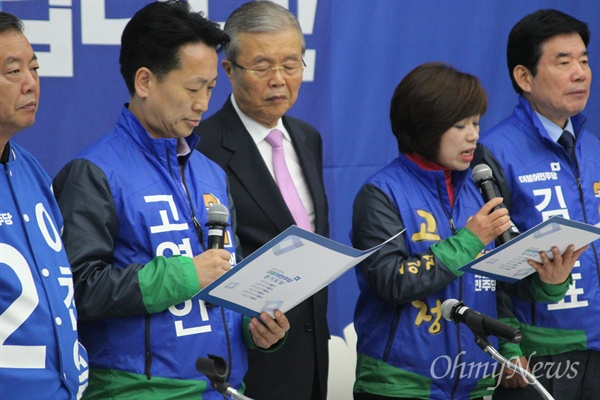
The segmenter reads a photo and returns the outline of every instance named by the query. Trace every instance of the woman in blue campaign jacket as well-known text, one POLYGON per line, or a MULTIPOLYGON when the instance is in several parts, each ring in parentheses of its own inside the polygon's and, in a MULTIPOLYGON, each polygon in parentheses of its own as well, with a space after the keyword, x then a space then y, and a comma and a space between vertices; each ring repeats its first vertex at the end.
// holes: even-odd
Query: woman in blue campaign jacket
MULTIPOLYGON (((116 397, 124 386, 128 392, 139 385, 132 397, 153 393, 162 398, 184 397, 221 398, 195 368, 196 358, 212 354, 223 357, 232 369, 227 382, 239 389, 247 367, 241 315, 219 307, 210 307, 196 297, 200 289, 191 258, 203 252, 207 242, 207 207, 214 202, 229 206, 225 172, 194 149, 199 139, 194 133, 184 139, 151 137, 133 114, 124 106, 115 130, 87 148, 58 174, 54 181, 54 189, 66 219, 64 238, 74 271, 82 343, 88 347, 92 379, 86 396, 116 397), (180 157, 182 140, 189 146, 187 154, 180 157)), ((232 253, 232 264, 236 263, 232 229, 228 227, 225 248, 232 253)))
MULTIPOLYGON (((498 197, 485 204, 471 177, 469 165, 473 158, 479 131, 479 117, 486 111, 487 99, 478 79, 439 62, 418 66, 400 82, 392 98, 390 117, 401 155, 367 181, 355 199, 352 230, 353 245, 365 250, 406 228, 405 232, 358 266, 356 270, 360 293, 355 312, 355 326, 358 336, 358 357, 354 399, 469 399, 491 394, 495 362, 476 346, 473 333, 467 328, 442 319, 441 306, 446 299, 454 298, 487 315, 496 316, 496 282, 489 278, 461 272, 459 268, 493 246, 492 241, 510 226, 506 209, 491 210, 502 201, 498 197)), ((571 265, 561 266, 560 276, 548 275, 541 269, 528 280, 531 291, 528 297, 543 300, 560 298, 565 293, 571 265)))

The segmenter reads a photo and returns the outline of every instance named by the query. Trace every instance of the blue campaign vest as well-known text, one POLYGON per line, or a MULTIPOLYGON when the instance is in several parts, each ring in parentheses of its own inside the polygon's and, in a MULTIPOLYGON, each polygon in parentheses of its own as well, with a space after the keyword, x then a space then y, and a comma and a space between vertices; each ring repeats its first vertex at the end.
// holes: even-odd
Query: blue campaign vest
POLYGON ((7 164, 0 164, 0 288, 0 327, 4 341, 0 343, 0 397, 10 399, 39 398, 40 394, 49 399, 75 399, 80 397, 87 384, 88 371, 87 354, 78 341, 77 320, 71 271, 60 236, 62 228, 62 218, 50 187, 50 179, 36 160, 26 150, 10 142, 11 155, 7 164))
MULTIPOLYGON (((207 208, 213 203, 221 203, 229 208, 225 172, 214 163, 194 149, 199 138, 193 134, 186 139, 192 152, 183 170, 183 184, 177 158, 177 139, 152 139, 132 113, 124 108, 114 131, 102 138, 78 156, 92 162, 102 170, 108 179, 119 222, 119 230, 114 251, 114 265, 123 268, 133 263, 145 264, 157 256, 183 255, 190 257, 203 253, 203 249, 195 229, 192 214, 196 217, 202 231, 202 238, 205 245, 207 240, 207 208)), ((200 298, 195 297, 163 312, 150 315, 150 346, 152 354, 152 376, 177 379, 196 380, 204 378, 196 371, 195 364, 197 357, 212 354, 228 359, 228 346, 231 350, 231 375, 228 381, 232 386, 239 388, 247 368, 246 348, 242 338, 242 316, 226 309, 222 318, 221 307, 208 307, 200 298)), ((145 316, 88 321, 81 326, 83 343, 87 343, 92 367, 108 368, 144 374, 145 351, 144 346, 145 316)), ((228 227, 225 248, 234 255, 231 263, 235 264, 235 250, 232 230, 228 227)), ((202 394, 204 399, 220 398, 217 392, 208 387, 208 392, 202 394)))
MULTIPOLYGON (((361 292, 357 305, 362 312, 355 314, 355 326, 359 337, 357 351, 391 365, 431 379, 431 396, 437 398, 449 398, 455 384, 455 398, 463 397, 475 389, 477 381, 493 372, 495 362, 476 345, 471 331, 463 325, 456 325, 443 319, 441 315, 441 305, 444 300, 451 298, 461 299, 471 308, 493 317, 497 315, 496 304, 495 281, 487 291, 476 284, 476 280, 487 279, 468 273, 455 280, 448 286, 427 297, 399 306, 388 305, 378 300, 368 286, 363 270, 358 268, 357 275, 361 292), (453 367, 455 362, 465 364, 464 375, 460 376, 461 370, 453 367), (474 365, 482 366, 478 371, 468 371, 474 365), (390 322, 397 324, 390 328, 390 322)), ((453 235, 449 220, 450 215, 456 227, 463 227, 469 217, 475 214, 483 205, 481 195, 470 177, 470 169, 463 172, 454 172, 455 189, 455 203, 451 210, 443 171, 424 171, 402 154, 367 181, 381 189, 397 207, 406 230, 406 249, 411 254, 422 254, 429 251, 431 245, 453 235)), ((489 342, 497 347, 497 341, 491 337, 489 342)))
MULTIPOLYGON (((573 161, 562 147, 551 139, 529 103, 524 97, 520 97, 512 115, 482 136, 482 141, 492 152, 502 166, 510 185, 512 201, 511 219, 522 232, 555 215, 594 225, 600 223, 600 135, 585 130, 585 117, 580 114, 570 118, 577 136, 576 151, 578 160, 585 160, 585 166, 577 170, 573 161), (578 178, 581 186, 581 193, 578 185, 578 178)), ((599 245, 597 241, 581 255, 572 272, 573 282, 562 302, 548 304, 540 303, 532 304, 514 299, 513 304, 515 314, 523 323, 541 328, 555 328, 569 330, 585 331, 585 343, 580 343, 581 347, 600 351, 600 325, 593 316, 600 315, 600 263, 598 257, 599 245)), ((561 353, 569 350, 558 347, 554 350, 561 353)))

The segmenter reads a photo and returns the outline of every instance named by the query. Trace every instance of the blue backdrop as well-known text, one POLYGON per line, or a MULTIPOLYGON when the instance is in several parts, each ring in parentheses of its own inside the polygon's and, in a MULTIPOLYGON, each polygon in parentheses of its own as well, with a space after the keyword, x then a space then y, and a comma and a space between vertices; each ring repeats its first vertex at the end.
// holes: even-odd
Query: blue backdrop
MULTIPOLYGON (((557 8, 589 23, 592 33, 589 49, 592 70, 599 54, 600 38, 600 2, 596 0, 532 1, 514 0, 421 0, 294 0, 278 1, 299 16, 308 47, 306 59, 308 66, 298 102, 289 113, 311 123, 320 130, 324 138, 326 188, 330 202, 332 239, 348 244, 352 204, 355 194, 366 178, 396 156, 397 148, 389 127, 388 114, 389 101, 396 85, 406 73, 419 64, 430 61, 443 61, 480 77, 489 97, 489 110, 481 123, 484 131, 509 114, 517 101, 505 63, 506 39, 511 28, 521 17, 539 8, 557 8)), ((14 137, 16 141, 24 145, 37 157, 52 176, 82 148, 112 128, 120 108, 129 98, 118 69, 119 38, 125 23, 148 0, 38 0, 0 1, 0 9, 14 13, 26 21, 26 33, 40 58, 42 95, 36 125, 14 137)), ((331 285, 329 315, 333 335, 342 336, 342 331, 351 321, 358 288, 351 270, 331 285)), ((190 0, 196 10, 203 11, 214 21, 225 21, 232 10, 245 1, 230 0, 190 0)), ((600 129, 600 98, 598 84, 592 84, 592 95, 586 111, 591 131, 600 129)), ((230 91, 230 85, 222 71, 207 116, 219 109, 230 91)))

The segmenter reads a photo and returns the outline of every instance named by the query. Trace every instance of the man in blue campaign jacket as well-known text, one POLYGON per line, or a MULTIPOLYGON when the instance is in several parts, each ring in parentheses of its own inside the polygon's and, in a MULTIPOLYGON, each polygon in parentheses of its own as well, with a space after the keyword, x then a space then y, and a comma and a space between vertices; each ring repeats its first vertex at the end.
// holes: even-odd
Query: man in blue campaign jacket
MULTIPOLYGON (((490 278, 461 271, 460 267, 492 248, 494 239, 509 228, 510 222, 507 209, 492 210, 502 201, 498 197, 485 204, 471 176, 469 165, 473 159, 479 132, 479 118, 487 108, 487 97, 477 78, 441 63, 428 63, 415 68, 398 85, 393 95, 390 111, 393 132, 397 139, 400 155, 366 182, 356 197, 353 210, 352 241, 356 248, 367 249, 404 230, 402 235, 384 246, 355 269, 360 290, 355 313, 358 359, 354 396, 355 400, 417 399, 475 399, 491 394, 495 385, 493 375, 496 363, 476 345, 473 333, 464 325, 457 325, 442 319, 441 304, 448 299, 459 299, 470 307, 493 317, 496 313, 496 282, 490 278)), ((547 257, 543 265, 532 263, 539 272, 507 288, 529 301, 557 301, 564 295, 573 262, 554 261, 551 269, 547 257)))
POLYGON ((88 369, 87 354, 78 341, 76 312, 74 303, 72 274, 60 236, 63 221, 50 187, 50 179, 39 163, 23 148, 9 141, 12 136, 34 123, 40 92, 37 60, 32 48, 24 35, 22 21, 10 14, 0 11, 0 63, 2 70, 0 77, 0 335, 0 399, 79 399, 87 385, 88 369))
POLYGON ((231 225, 235 228, 235 214, 229 199, 225 171, 194 149, 199 139, 192 131, 206 109, 217 75, 217 48, 229 39, 216 24, 191 11, 187 2, 155 2, 138 11, 124 29, 121 50, 121 70, 131 94, 130 102, 122 110, 114 130, 86 149, 61 170, 54 180, 55 193, 65 219, 64 240, 74 271, 75 293, 81 318, 81 340, 90 350, 90 382, 85 398, 120 399, 161 398, 219 399, 223 398, 195 368, 197 357, 212 354, 224 358, 231 370, 225 381, 243 392, 242 379, 247 370, 246 346, 267 348, 281 340, 289 327, 286 317, 277 310, 275 319, 262 315, 264 325, 254 318, 250 321, 229 310, 206 304, 197 297, 198 292, 235 265, 235 230, 228 227, 224 249, 207 249, 207 206, 218 203, 232 209, 231 225))
MULTIPOLYGON (((513 86, 521 96, 513 114, 484 135, 481 140, 491 151, 503 168, 508 181, 512 203, 510 216, 521 233, 554 215, 591 224, 600 223, 600 136, 585 129, 585 117, 580 113, 585 107, 589 94, 591 78, 587 49, 590 33, 586 24, 556 10, 540 10, 523 18, 512 30, 508 42, 508 64, 513 86), (573 157, 561 143, 564 135, 570 135, 575 142, 573 157)), ((523 356, 522 363, 529 366, 543 386, 558 399, 580 399, 597 398, 600 388, 600 325, 597 318, 600 313, 600 265, 597 240, 580 257, 573 270, 573 281, 564 299, 558 303, 533 305, 513 298, 513 313, 524 335, 520 348, 513 346, 502 347, 506 356, 523 356)), ((534 388, 517 389, 526 384, 517 378, 502 382, 507 389, 496 392, 495 399, 527 399, 540 398, 534 388)))

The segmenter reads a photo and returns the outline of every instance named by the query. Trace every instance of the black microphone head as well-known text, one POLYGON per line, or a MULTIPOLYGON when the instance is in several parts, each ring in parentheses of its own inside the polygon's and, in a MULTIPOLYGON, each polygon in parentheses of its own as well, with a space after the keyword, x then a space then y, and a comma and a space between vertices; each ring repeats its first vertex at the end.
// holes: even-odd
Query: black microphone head
POLYGON ((221 204, 214 204, 209 207, 207 212, 208 224, 216 224, 221 225, 226 223, 229 218, 229 213, 228 209, 225 205, 221 204))
POLYGON ((493 178, 493 174, 491 168, 486 164, 479 164, 473 168, 472 173, 473 180, 474 180, 477 185, 481 182, 488 180, 492 180, 493 178))
POLYGON ((452 316, 452 312, 455 306, 461 303, 461 302, 456 299, 447 299, 442 303, 441 310, 443 318, 449 321, 453 321, 452 316))

